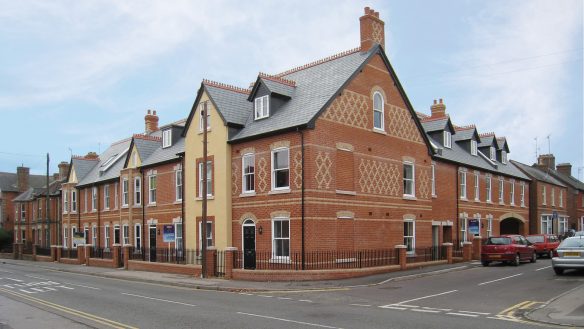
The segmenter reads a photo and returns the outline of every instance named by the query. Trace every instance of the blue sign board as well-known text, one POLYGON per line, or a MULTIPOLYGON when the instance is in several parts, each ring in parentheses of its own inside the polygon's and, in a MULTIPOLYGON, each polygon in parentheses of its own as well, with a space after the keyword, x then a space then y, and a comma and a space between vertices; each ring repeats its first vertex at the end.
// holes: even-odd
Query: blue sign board
POLYGON ((469 225, 469 232, 472 234, 479 235, 480 233, 480 224, 478 219, 470 219, 469 222, 468 227, 469 225))
POLYGON ((163 242, 166 243, 174 242, 175 240, 175 234, 174 225, 163 225, 163 242))

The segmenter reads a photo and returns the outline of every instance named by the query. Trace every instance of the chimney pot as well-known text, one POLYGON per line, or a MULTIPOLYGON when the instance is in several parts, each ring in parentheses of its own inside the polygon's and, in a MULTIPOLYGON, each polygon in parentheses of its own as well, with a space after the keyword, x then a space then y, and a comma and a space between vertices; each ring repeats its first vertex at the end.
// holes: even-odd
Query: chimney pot
POLYGON ((30 168, 22 166, 18 167, 17 168, 17 187, 19 191, 19 192, 23 192, 27 190, 29 187, 29 178, 30 168))
POLYGON ((571 172, 572 166, 570 163, 562 163, 557 165, 556 170, 561 173, 568 176, 571 176, 571 172))
POLYGON ((57 175, 56 173, 57 177, 56 179, 62 180, 66 178, 69 170, 69 163, 68 163, 64 161, 60 162, 58 166, 59 170, 59 172, 57 175))
POLYGON ((154 109, 152 113, 151 110, 148 110, 148 114, 144 117, 145 123, 145 133, 148 134, 159 130, 158 125, 159 118, 156 113, 156 109, 155 111, 154 109))
POLYGON ((431 107, 431 118, 435 118, 444 117, 446 116, 446 107, 444 103, 443 104, 443 99, 439 98, 439 104, 435 99, 433 104, 431 107))
POLYGON ((369 13, 370 7, 365 7, 364 9, 364 13, 367 14, 369 13))

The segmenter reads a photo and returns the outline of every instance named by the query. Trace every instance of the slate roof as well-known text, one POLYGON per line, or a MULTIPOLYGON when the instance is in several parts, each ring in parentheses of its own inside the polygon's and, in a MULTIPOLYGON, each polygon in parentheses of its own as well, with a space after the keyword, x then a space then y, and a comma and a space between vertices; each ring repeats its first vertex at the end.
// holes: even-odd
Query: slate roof
POLYGON ((12 200, 14 202, 24 202, 34 200, 35 196, 41 192, 41 188, 33 188, 31 187, 17 196, 17 197, 12 200))
POLYGON ((142 162, 147 159, 158 149, 162 147, 161 140, 145 139, 135 136, 133 139, 133 143, 137 150, 139 155, 142 162))
POLYGON ((563 187, 566 187, 563 183, 551 176, 548 172, 536 167, 527 165, 517 161, 511 160, 510 163, 514 165, 521 170, 534 179, 563 187))
MULTIPOLYGON (((15 173, 0 172, 0 190, 4 192, 18 192, 17 174, 15 173)), ((29 175, 29 185, 32 187, 40 187, 46 184, 46 175, 29 175)), ((50 181, 54 180, 50 176, 50 181)))
POLYGON ((216 107, 227 124, 235 124, 241 126, 245 124, 252 111, 252 103, 247 100, 248 94, 246 93, 229 90, 206 83, 202 83, 205 89, 214 103, 216 107))
POLYGON ((263 82, 266 87, 270 92, 285 96, 292 98, 294 94, 295 90, 295 87, 282 83, 270 80, 271 79, 264 78, 260 78, 262 84, 263 82))
POLYGON ((445 118, 435 119, 422 119, 421 122, 422 126, 426 132, 443 131, 448 126, 449 122, 449 117, 443 117, 445 118))
MULTIPOLYGON (((453 141, 451 149, 447 148, 442 148, 441 151, 433 155, 437 158, 457 163, 461 165, 484 170, 492 173, 505 175, 526 180, 531 180, 523 172, 508 163, 504 164, 492 161, 479 150, 477 156, 470 155, 470 152, 463 148, 455 141, 453 141)), ((434 139, 428 136, 431 141, 436 145, 441 145, 441 142, 434 139)), ((453 137, 456 136, 457 132, 453 137)))
POLYGON ((95 159, 88 159, 77 157, 73 157, 71 161, 72 165, 71 164, 70 170, 74 170, 78 181, 79 182, 84 178, 99 161, 95 159))
POLYGON ((459 128, 457 129, 456 129, 455 133, 452 137, 454 142, 455 141, 461 141, 468 140, 472 139, 473 135, 477 140, 477 143, 480 143, 480 137, 476 131, 476 128, 461 129, 459 128))
POLYGON ((549 169, 549 173, 557 179, 573 188, 583 191, 584 191, 584 182, 582 182, 574 177, 570 175, 566 175, 558 171, 553 169, 549 169))
POLYGON ((176 154, 184 152, 185 138, 181 136, 179 140, 169 147, 165 148, 160 147, 155 150, 149 157, 142 161, 142 167, 149 166, 156 164, 177 159, 180 157, 176 154))
POLYGON ((478 145, 479 148, 485 147, 489 147, 493 145, 493 144, 497 145, 497 143, 493 140, 495 139, 495 135, 493 134, 491 135, 483 135, 479 137, 481 137, 481 141, 478 145))
POLYGON ((114 143, 99 156, 99 161, 87 174, 84 178, 79 180, 77 186, 83 186, 106 181, 120 177, 120 172, 123 168, 126 158, 127 153, 131 142, 130 138, 114 143), (104 165, 111 157, 114 157, 113 163, 108 163, 105 167, 104 165))
MULTIPOLYGON (((12 200, 15 202, 22 202, 31 201, 40 197, 46 197, 46 180, 45 182, 45 186, 41 187, 32 187, 20 194, 12 200)), ((58 180, 55 180, 49 183, 49 192, 51 196, 59 195, 62 181, 58 180)))
MULTIPOLYGON (((296 85, 293 97, 287 101, 274 113, 270 113, 270 117, 262 120, 255 120, 252 114, 253 103, 246 100, 247 105, 239 104, 238 108, 247 108, 247 114, 244 128, 231 138, 231 142, 299 126, 308 125, 320 111, 324 109, 334 96, 371 56, 379 51, 381 47, 377 46, 366 52, 355 50, 319 64, 277 75, 279 77, 294 81, 296 85)), ((275 84, 270 86, 274 88, 275 84)))

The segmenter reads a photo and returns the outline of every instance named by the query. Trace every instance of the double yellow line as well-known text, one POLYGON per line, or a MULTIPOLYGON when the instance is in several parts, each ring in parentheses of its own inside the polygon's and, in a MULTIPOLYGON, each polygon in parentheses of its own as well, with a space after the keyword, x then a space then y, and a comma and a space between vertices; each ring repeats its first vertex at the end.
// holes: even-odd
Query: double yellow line
POLYGON ((41 305, 58 311, 72 315, 92 321, 112 328, 121 329, 137 329, 139 328, 127 325, 114 321, 94 315, 53 303, 40 299, 20 293, 2 288, 0 288, 0 292, 15 296, 33 303, 41 305))
POLYGON ((512 318, 515 318, 515 312, 518 310, 524 310, 529 309, 536 305, 537 304, 542 304, 542 302, 529 301, 525 301, 520 303, 519 303, 508 308, 498 313, 498 316, 504 316, 512 318))

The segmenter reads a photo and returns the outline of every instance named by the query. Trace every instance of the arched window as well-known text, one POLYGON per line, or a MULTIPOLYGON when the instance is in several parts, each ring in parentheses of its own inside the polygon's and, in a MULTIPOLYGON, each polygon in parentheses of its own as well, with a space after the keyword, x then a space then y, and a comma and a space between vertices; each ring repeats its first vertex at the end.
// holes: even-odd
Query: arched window
POLYGON ((384 104, 383 97, 380 92, 375 92, 373 98, 373 117, 374 129, 384 131, 384 104))

